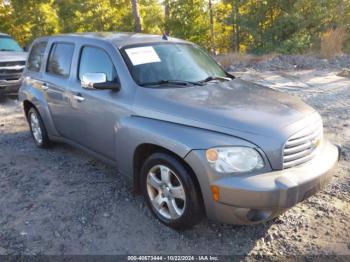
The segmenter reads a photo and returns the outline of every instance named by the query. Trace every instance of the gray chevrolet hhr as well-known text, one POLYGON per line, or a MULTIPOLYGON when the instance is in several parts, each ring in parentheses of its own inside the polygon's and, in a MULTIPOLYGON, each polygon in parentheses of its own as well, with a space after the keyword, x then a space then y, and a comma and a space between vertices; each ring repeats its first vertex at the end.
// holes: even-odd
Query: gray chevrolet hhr
POLYGON ((38 147, 47 147, 51 141, 63 141, 86 151, 115 166, 118 172, 132 178, 135 191, 143 194, 150 209, 156 218, 166 225, 178 229, 188 228, 196 224, 205 213, 208 218, 226 223, 245 224, 262 222, 274 218, 288 208, 312 195, 324 185, 330 176, 331 169, 336 166, 340 151, 323 136, 322 119, 316 111, 298 98, 249 82, 238 79, 227 73, 207 54, 197 46, 189 42, 165 36, 123 33, 84 33, 39 38, 32 45, 24 72, 22 85, 19 93, 34 141, 38 147))

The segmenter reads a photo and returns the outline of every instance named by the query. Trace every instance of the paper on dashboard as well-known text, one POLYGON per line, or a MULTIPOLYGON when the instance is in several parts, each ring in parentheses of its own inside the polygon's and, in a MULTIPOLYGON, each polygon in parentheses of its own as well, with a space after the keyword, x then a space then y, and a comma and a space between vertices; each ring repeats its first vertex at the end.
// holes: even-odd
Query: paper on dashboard
POLYGON ((161 62, 161 61, 158 55, 152 46, 147 46, 145 47, 138 47, 126 49, 125 50, 129 58, 134 66, 142 64, 161 62))

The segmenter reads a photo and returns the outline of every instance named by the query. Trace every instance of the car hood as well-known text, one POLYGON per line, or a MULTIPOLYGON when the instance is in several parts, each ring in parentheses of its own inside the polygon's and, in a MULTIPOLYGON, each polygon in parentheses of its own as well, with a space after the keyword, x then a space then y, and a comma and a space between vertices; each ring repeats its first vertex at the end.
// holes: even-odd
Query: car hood
POLYGON ((287 126, 298 121, 315 112, 315 110, 303 102, 299 98, 256 84, 238 79, 230 81, 217 83, 209 83, 203 86, 196 86, 180 88, 141 88, 137 94, 135 103, 137 115, 199 127, 205 127, 202 125, 210 125, 212 130, 219 131, 223 128, 246 133, 257 134, 273 137, 280 134, 285 131, 287 126))
POLYGON ((4 51, 0 51, 0 62, 4 62, 21 61, 25 61, 27 57, 27 53, 26 52, 22 52, 4 51))

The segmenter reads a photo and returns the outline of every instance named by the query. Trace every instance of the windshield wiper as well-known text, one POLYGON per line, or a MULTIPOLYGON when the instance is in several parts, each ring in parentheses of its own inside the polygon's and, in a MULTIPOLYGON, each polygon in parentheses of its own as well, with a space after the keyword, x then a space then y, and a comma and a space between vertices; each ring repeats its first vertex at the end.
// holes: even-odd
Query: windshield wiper
POLYGON ((204 83, 209 82, 215 80, 220 80, 229 81, 233 79, 229 77, 213 76, 209 76, 205 79, 197 82, 200 83, 204 83))
POLYGON ((161 81, 151 82, 142 83, 139 85, 144 86, 161 85, 165 85, 170 84, 182 86, 193 85, 201 85, 201 83, 197 82, 188 81, 180 80, 159 80, 161 81))
POLYGON ((0 49, 0 51, 14 51, 16 50, 8 49, 0 49))

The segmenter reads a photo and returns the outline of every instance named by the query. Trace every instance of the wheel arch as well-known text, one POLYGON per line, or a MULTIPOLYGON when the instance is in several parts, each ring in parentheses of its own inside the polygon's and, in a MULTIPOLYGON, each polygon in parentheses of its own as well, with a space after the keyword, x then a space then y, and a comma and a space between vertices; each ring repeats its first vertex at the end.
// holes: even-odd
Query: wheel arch
POLYGON ((31 102, 28 100, 24 100, 23 103, 23 107, 25 116, 27 119, 28 121, 28 114, 31 107, 32 109, 32 107, 36 109, 38 111, 37 107, 31 102))
POLYGON ((55 127, 47 102, 36 98, 35 96, 31 98, 27 96, 22 95, 21 98, 22 103, 25 116, 28 121, 28 113, 30 109, 31 108, 35 108, 35 109, 40 115, 42 119, 49 136, 53 135, 58 136, 58 134, 55 127))
POLYGON ((203 199, 201 190, 199 182, 197 177, 193 170, 185 160, 180 156, 174 152, 164 147, 155 144, 147 143, 143 143, 138 146, 134 152, 133 161, 133 178, 134 190, 136 194, 141 193, 140 178, 140 172, 143 164, 148 157, 155 153, 164 153, 169 155, 177 159, 181 163, 182 163, 190 175, 195 184, 197 193, 199 194, 200 199, 203 205, 203 199))

